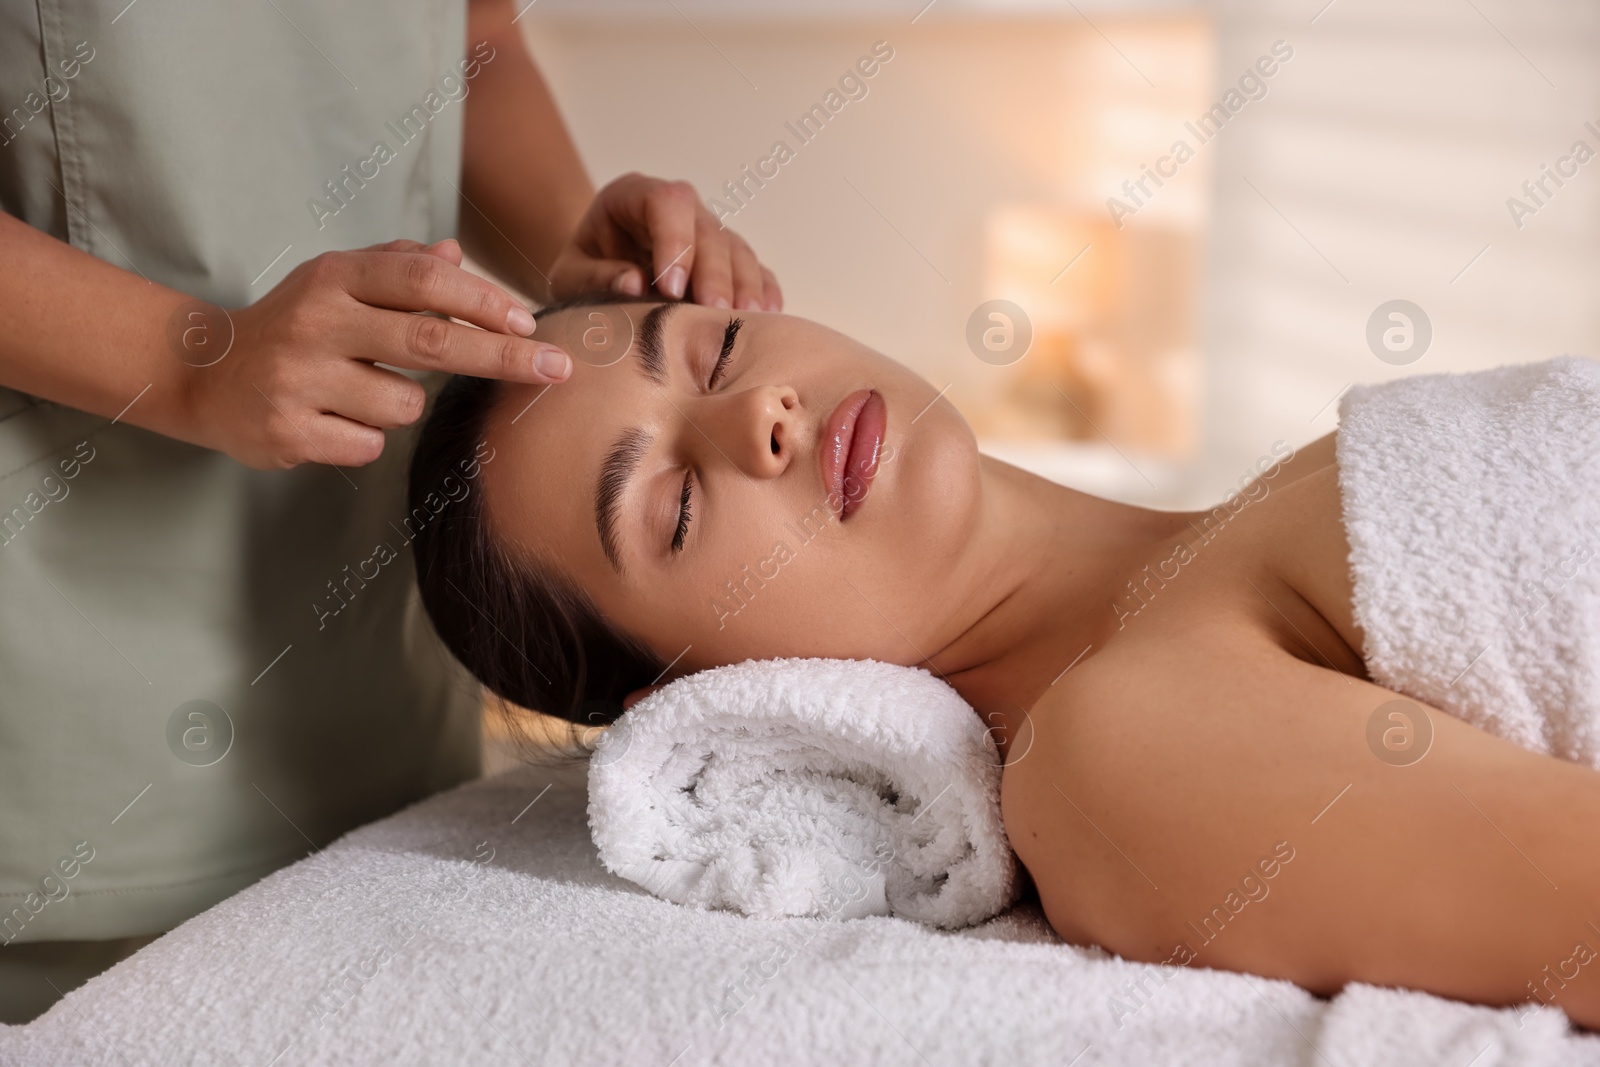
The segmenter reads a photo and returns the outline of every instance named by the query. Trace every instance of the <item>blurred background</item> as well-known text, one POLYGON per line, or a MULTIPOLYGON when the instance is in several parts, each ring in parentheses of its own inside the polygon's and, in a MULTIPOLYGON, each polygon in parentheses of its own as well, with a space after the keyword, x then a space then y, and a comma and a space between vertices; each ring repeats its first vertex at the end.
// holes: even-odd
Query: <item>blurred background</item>
POLYGON ((1339 396, 1353 383, 1535 360, 1566 352, 1600 356, 1600 4, 1578 0, 1221 0, 1213 3, 1083 0, 536 0, 519 19, 598 185, 629 169, 689 180, 779 275, 789 310, 841 330, 919 370, 966 415, 985 450, 1082 490, 1149 506, 1194 509, 1220 500, 1279 439, 1298 448, 1336 428, 1339 396))

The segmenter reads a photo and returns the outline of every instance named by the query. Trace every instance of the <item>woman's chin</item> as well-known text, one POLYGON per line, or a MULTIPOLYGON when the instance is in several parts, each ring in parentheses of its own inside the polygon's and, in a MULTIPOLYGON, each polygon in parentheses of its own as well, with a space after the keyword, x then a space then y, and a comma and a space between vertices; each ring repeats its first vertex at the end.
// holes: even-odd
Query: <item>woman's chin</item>
POLYGON ((942 397, 899 434, 891 435, 892 455, 880 464, 871 495, 879 499, 866 501, 852 521, 864 520, 870 511, 877 510, 880 518, 898 528, 902 548, 909 549, 915 545, 941 559, 958 553, 959 546, 976 530, 982 498, 982 466, 976 438, 968 422, 942 397))

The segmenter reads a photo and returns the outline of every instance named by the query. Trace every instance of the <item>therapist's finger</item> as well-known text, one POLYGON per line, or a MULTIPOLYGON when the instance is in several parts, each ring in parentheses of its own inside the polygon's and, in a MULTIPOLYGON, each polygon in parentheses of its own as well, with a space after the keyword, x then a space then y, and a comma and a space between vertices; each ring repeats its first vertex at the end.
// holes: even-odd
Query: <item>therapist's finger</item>
POLYGON ((463 258, 463 253, 459 242, 453 239, 444 239, 431 245, 425 246, 421 251, 444 259, 454 265, 459 267, 463 258))
POLYGON ((375 310, 370 315, 356 317, 349 342, 366 359, 417 370, 430 370, 546 385, 565 380, 572 371, 572 359, 560 346, 480 329, 432 316, 375 310))
POLYGON ((661 182, 645 195, 644 211, 652 262, 652 285, 660 292, 673 299, 683 299, 697 258, 696 239, 696 224, 701 205, 693 186, 683 181, 661 182))
POLYGON ((398 239, 367 247, 364 251, 419 252, 433 255, 457 266, 461 265, 462 253, 459 242, 452 238, 429 244, 409 239, 398 239))
POLYGON ((611 291, 633 296, 642 296, 645 286, 642 270, 637 264, 624 260, 593 258, 573 251, 560 257, 551 272, 552 290, 560 297, 588 292, 611 291))
POLYGON ((765 310, 765 281, 760 264, 754 253, 742 239, 735 237, 730 241, 730 255, 733 277, 733 308, 744 310, 765 310))
POLYGON ((356 300, 375 307, 399 311, 430 311, 467 321, 486 330, 526 337, 534 331, 533 313, 504 289, 433 254, 414 252, 381 252, 350 257, 348 275, 342 279, 345 291, 356 300))
POLYGON ((428 246, 422 242, 410 239, 397 239, 367 246, 360 251, 390 251, 411 252, 420 251, 428 246))
POLYGON ((335 414, 322 412, 297 418, 271 411, 266 417, 269 441, 277 442, 277 467, 292 467, 302 463, 324 463, 336 466, 362 466, 377 459, 385 446, 384 430, 335 414))
POLYGON ((366 425, 386 429, 408 425, 419 419, 425 409, 426 391, 421 384, 399 373, 357 360, 344 360, 331 362, 327 368, 327 378, 321 403, 331 412, 366 425))
POLYGON ((731 255, 731 235, 708 224, 700 229, 698 236, 699 241, 692 277, 693 301, 709 307, 729 308, 733 306, 734 288, 734 273, 731 255))
POLYGON ((764 281, 765 299, 765 308, 770 311, 781 312, 783 305, 782 293, 775 274, 769 269, 763 266, 762 273, 764 281))

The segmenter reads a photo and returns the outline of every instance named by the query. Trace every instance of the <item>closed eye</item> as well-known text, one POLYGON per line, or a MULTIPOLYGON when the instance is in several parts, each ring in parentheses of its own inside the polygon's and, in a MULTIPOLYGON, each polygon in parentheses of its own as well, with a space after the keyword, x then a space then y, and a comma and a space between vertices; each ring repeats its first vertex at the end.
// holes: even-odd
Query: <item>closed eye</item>
POLYGON ((715 363, 708 380, 708 389, 715 389, 730 362, 736 338, 739 331, 743 324, 742 318, 731 318, 726 328, 719 356, 715 363))
MULTIPOLYGON (((730 318, 724 333, 720 352, 708 377, 707 388, 713 391, 724 375, 730 363, 737 336, 743 324, 743 318, 730 318)), ((680 494, 680 507, 677 524, 671 543, 672 552, 682 552, 692 515, 692 474, 686 471, 680 494)))
POLYGON ((680 495, 680 509, 678 521, 671 544, 672 551, 678 552, 683 549, 691 515, 691 475, 686 471, 680 495))

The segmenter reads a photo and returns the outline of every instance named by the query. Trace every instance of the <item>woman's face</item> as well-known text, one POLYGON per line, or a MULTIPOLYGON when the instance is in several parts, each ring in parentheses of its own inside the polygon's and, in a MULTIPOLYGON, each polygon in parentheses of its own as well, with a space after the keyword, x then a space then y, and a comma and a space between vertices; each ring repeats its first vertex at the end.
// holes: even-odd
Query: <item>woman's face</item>
POLYGON ((487 430, 495 458, 482 468, 490 533, 510 554, 527 554, 562 573, 586 593, 615 627, 643 642, 678 674, 751 658, 809 656, 919 663, 956 636, 948 631, 962 604, 982 495, 977 448, 969 426, 933 386, 901 365, 828 328, 785 314, 721 310, 688 303, 635 303, 570 309, 541 318, 536 336, 557 341, 577 357, 572 377, 558 386, 508 385, 487 430))

